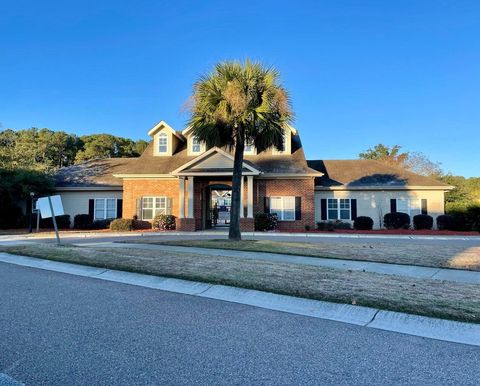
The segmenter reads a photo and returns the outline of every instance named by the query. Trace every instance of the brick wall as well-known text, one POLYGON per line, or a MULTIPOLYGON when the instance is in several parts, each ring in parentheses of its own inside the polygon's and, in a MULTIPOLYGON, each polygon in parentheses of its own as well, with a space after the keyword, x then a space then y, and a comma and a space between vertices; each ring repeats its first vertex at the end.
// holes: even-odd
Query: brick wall
MULTIPOLYGON (((264 212, 264 197, 279 196, 301 196, 302 219, 295 221, 279 221, 277 229, 285 231, 305 230, 305 225, 309 225, 314 229, 315 221, 314 198, 314 179, 254 179, 254 213, 264 212)), ((124 180, 123 203, 123 217, 132 218, 136 213, 136 200, 145 196, 165 196, 172 199, 172 214, 178 217, 179 211, 179 179, 164 179, 154 180, 146 179, 144 180, 124 180)), ((231 186, 231 181, 194 179, 194 208, 195 230, 202 229, 202 208, 205 203, 205 186, 212 184, 223 184, 231 186)), ((245 180, 244 187, 244 199, 245 215, 247 208, 247 184, 245 180)), ((187 202, 185 203, 185 209, 187 212, 187 202)), ((187 200, 187 191, 184 198, 187 200)), ((187 190, 187 182, 184 189, 187 190)))
POLYGON ((172 214, 178 217, 179 209, 179 183, 178 179, 164 179, 154 180, 147 179, 143 180, 124 180, 123 185, 123 218, 131 218, 135 215, 137 210, 136 205, 137 199, 148 196, 152 196, 156 197, 161 196, 165 196, 172 199, 172 214))
POLYGON ((302 215, 301 220, 293 221, 278 221, 278 229, 284 231, 304 231, 306 225, 310 225, 311 229, 315 229, 314 185, 314 178, 307 179, 262 179, 254 180, 254 213, 264 212, 264 198, 274 196, 297 196, 301 197, 301 211, 302 215))

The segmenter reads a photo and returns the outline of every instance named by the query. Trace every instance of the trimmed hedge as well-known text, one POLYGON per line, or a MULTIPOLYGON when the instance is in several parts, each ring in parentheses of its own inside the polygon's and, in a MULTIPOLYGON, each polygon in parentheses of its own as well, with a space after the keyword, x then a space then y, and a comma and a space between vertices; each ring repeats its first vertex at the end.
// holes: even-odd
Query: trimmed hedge
POLYGON ((409 229, 410 225, 410 217, 408 214, 400 212, 396 212, 392 213, 388 213, 384 215, 384 226, 388 229, 409 229))
MULTIPOLYGON (((56 218, 57 227, 60 229, 66 229, 70 228, 70 215, 63 215, 59 216, 55 216, 56 218)), ((42 228, 53 229, 54 227, 52 218, 47 218, 45 219, 41 218, 40 221, 40 228, 42 228)))
POLYGON ((359 230, 371 230, 373 229, 374 221, 373 219, 367 216, 358 216, 354 221, 354 226, 353 224, 354 229, 359 230))
POLYGON ((153 229, 158 230, 175 230, 176 228, 176 217, 173 215, 159 214, 161 215, 156 215, 154 219, 153 220, 152 225, 153 229))
POLYGON ((340 220, 335 220, 337 221, 327 221, 317 222, 317 230, 324 231, 333 231, 337 229, 344 229, 348 230, 352 229, 351 224, 348 222, 344 222, 340 220))
POLYGON ((254 217, 254 229, 257 231, 268 231, 276 229, 277 225, 278 219, 277 215, 268 213, 257 213, 254 217))
POLYGON ((436 218, 437 223, 437 228, 440 230, 455 230, 455 217, 451 215, 441 215, 436 218))
POLYGON ((110 225, 110 223, 115 219, 103 219, 101 220, 94 220, 92 224, 91 229, 95 230, 108 229, 110 225))
POLYGON ((132 219, 124 219, 120 218, 113 220, 110 224, 110 230, 115 231, 131 231, 136 228, 135 227, 135 221, 132 219))
POLYGON ((418 230, 422 230, 426 229, 429 230, 433 228, 433 217, 429 215, 425 214, 418 214, 420 215, 416 215, 413 217, 413 221, 414 229, 418 230))
POLYGON ((74 228, 77 229, 84 230, 93 228, 92 227, 92 222, 90 216, 87 214, 79 214, 74 216, 74 228))

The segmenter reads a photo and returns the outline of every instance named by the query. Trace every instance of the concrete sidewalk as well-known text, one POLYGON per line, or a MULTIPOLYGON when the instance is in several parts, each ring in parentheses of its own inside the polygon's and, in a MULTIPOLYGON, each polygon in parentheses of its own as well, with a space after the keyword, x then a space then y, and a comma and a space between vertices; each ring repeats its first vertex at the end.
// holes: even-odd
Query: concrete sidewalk
POLYGON ((80 276, 178 293, 236 303, 316 318, 332 320, 361 326, 452 342, 480 346, 480 325, 433 318, 377 309, 368 307, 345 304, 340 304, 276 294, 254 290, 155 276, 106 269, 40 259, 36 258, 0 253, 0 262, 80 276))
POLYGON ((228 257, 270 261, 277 262, 318 266, 339 269, 369 272, 417 278, 424 278, 464 283, 480 284, 480 272, 463 270, 437 268, 429 267, 372 262, 331 258, 324 258, 316 257, 287 255, 272 253, 251 252, 230 250, 163 245, 159 244, 147 244, 104 242, 81 243, 77 246, 85 246, 115 248, 124 248, 152 250, 181 253, 193 253, 203 255, 228 257))

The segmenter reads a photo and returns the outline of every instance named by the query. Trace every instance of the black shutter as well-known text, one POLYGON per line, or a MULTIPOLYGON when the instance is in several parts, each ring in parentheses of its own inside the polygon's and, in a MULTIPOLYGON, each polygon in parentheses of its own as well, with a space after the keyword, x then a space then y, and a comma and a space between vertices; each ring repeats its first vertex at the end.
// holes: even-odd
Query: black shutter
POLYGON ((356 199, 352 199, 350 200, 351 208, 351 219, 354 220, 357 218, 357 201, 356 199))
POLYGON ((421 199, 421 206, 422 214, 426 215, 428 214, 427 205, 427 199, 421 199))
POLYGON ((93 223, 94 217, 94 210, 95 206, 94 199, 89 199, 88 212, 88 214, 91 222, 92 221, 93 223))
POLYGON ((397 211, 397 204, 396 199, 391 199, 390 202, 390 212, 392 213, 396 213, 397 211))
POLYGON ((264 197, 264 213, 270 213, 270 198, 268 197, 264 197))
POLYGON ((142 208, 142 198, 138 198, 137 200, 136 198, 136 215, 138 220, 142 220, 142 212, 141 214, 142 208))
POLYGON ((121 199, 117 199, 117 218, 122 218, 123 206, 123 200, 121 199))
POLYGON ((295 220, 301 220, 301 197, 295 197, 295 220))
POLYGON ((327 199, 321 199, 321 220, 327 220, 327 199))

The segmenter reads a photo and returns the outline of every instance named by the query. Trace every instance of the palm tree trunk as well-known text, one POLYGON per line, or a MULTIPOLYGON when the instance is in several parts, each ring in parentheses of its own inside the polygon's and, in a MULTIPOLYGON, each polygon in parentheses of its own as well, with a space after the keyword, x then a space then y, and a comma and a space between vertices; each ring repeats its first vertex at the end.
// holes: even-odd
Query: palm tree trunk
POLYGON ((236 241, 241 240, 240 224, 241 192, 241 184, 244 149, 243 129, 241 135, 237 135, 237 140, 235 146, 233 173, 232 182, 232 199, 230 217, 229 236, 229 240, 236 241))

